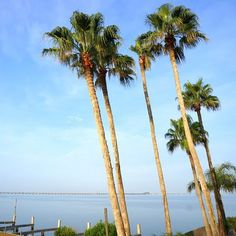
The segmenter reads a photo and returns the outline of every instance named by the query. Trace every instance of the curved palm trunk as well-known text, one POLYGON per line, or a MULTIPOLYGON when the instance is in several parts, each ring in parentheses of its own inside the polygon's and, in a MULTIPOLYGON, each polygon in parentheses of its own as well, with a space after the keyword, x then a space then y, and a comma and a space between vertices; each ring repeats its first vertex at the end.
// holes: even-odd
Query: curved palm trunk
POLYGON ((210 194, 208 189, 207 186, 202 168, 196 151, 193 142, 188 123, 186 113, 186 111, 182 94, 178 71, 175 56, 174 50, 170 49, 169 53, 170 59, 172 66, 174 75, 176 90, 178 98, 180 108, 183 121, 184 128, 189 150, 194 161, 194 163, 199 179, 202 191, 203 192, 208 210, 212 232, 214 236, 218 236, 219 235, 218 228, 216 223, 213 209, 210 194))
POLYGON ((112 168, 109 151, 108 148, 105 135, 103 124, 100 111, 99 105, 94 86, 92 73, 90 68, 86 68, 85 71, 85 76, 90 97, 93 109, 97 129, 100 143, 101 146, 104 159, 106 173, 107 177, 108 189, 112 208, 117 232, 118 236, 125 236, 125 232, 123 223, 121 215, 120 209, 116 192, 115 185, 112 168))
POLYGON ((126 204, 124 187, 123 184, 121 171, 119 158, 119 154, 116 134, 114 121, 111 107, 107 88, 106 80, 107 79, 103 78, 102 89, 103 96, 105 104, 106 111, 107 113, 110 130, 111 137, 113 150, 114 154, 115 164, 115 166, 117 181, 118 190, 121 213, 125 229, 126 235, 126 236, 130 236, 131 235, 127 208, 126 204))
POLYGON ((215 199, 216 203, 217 212, 220 235, 225 236, 227 235, 227 223, 224 208, 220 192, 219 187, 216 176, 215 170, 213 166, 212 160, 209 147, 207 138, 206 137, 204 132, 204 128, 201 114, 200 110, 195 111, 197 112, 198 119, 202 132, 204 136, 204 145, 207 157, 213 186, 215 199))
POLYGON ((141 73, 143 85, 144 94, 147 108, 148 112, 150 127, 152 141, 154 152, 155 160, 158 174, 160 187, 162 195, 162 199, 163 201, 165 218, 166 230, 166 235, 172 235, 172 231, 170 217, 168 204, 166 190, 164 178, 160 160, 159 155, 157 143, 156 139, 155 128, 152 112, 150 100, 148 93, 146 79, 144 67, 142 62, 140 62, 141 73))
POLYGON ((199 184, 196 171, 194 164, 193 159, 190 153, 187 152, 187 154, 188 154, 191 166, 194 179, 196 194, 198 198, 200 207, 202 212, 203 220, 204 223, 207 236, 212 236, 212 234, 210 226, 208 220, 207 215, 204 204, 202 197, 202 195, 199 184))

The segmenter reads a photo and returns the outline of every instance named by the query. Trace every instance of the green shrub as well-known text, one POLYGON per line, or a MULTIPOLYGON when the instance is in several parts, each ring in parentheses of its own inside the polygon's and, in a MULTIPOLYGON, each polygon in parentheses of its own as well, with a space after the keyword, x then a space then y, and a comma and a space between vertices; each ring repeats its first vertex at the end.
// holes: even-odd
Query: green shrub
POLYGON ((227 220, 229 228, 233 228, 236 232, 236 217, 227 217, 227 220))
MULTIPOLYGON (((105 225, 102 221, 98 222, 95 226, 91 228, 86 230, 84 236, 105 236, 105 225)), ((116 229, 115 225, 110 223, 109 222, 108 227, 109 236, 117 236, 116 229)))
POLYGON ((59 228, 54 232, 54 236, 76 236, 76 233, 72 228, 64 226, 65 227, 61 227, 59 228))
MULTIPOLYGON (((187 235, 179 232, 174 233, 176 234, 171 233, 170 235, 165 233, 164 233, 160 236, 185 236, 187 235)), ((154 236, 156 236, 156 234, 151 235, 154 236)))

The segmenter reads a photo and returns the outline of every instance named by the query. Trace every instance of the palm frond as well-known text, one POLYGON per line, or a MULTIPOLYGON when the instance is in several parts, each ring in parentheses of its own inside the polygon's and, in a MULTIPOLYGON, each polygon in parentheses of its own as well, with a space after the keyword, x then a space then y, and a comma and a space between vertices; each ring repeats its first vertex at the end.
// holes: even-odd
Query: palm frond
MULTIPOLYGON (((195 191, 195 182, 193 181, 191 182, 187 185, 187 190, 190 194, 194 189, 195 191)), ((200 186, 200 185, 199 184, 199 186, 200 186)))
POLYGON ((196 111, 202 107, 206 108, 208 110, 212 110, 214 111, 219 109, 220 107, 220 102, 217 96, 212 95, 213 91, 212 87, 208 84, 204 84, 202 79, 200 79, 195 83, 191 84, 193 83, 188 82, 184 84, 183 96, 186 108, 191 110, 196 111))
POLYGON ((183 48, 178 46, 176 46, 174 50, 176 62, 179 63, 185 60, 185 56, 183 50, 183 48))
POLYGON ((228 162, 226 162, 224 163, 219 166, 218 165, 218 170, 219 172, 230 171, 234 172, 236 175, 236 165, 235 167, 232 163, 228 162))
POLYGON ((153 36, 153 32, 149 31, 146 33, 142 34, 136 39, 135 44, 135 45, 130 47, 131 50, 136 53, 139 57, 140 58, 142 58, 143 65, 145 70, 146 70, 150 69, 151 65, 151 61, 155 61, 155 57, 160 55, 163 53, 162 46, 161 44, 156 44, 150 43, 150 38, 154 37, 153 36))
MULTIPOLYGON (((167 148, 169 152, 173 153, 175 149, 180 148, 185 151, 188 152, 189 148, 188 147, 187 141, 184 130, 183 121, 181 117, 180 119, 176 120, 170 119, 170 124, 171 128, 169 129, 165 135, 165 138, 169 140, 167 143, 167 148)), ((195 145, 204 144, 205 137, 204 134, 208 135, 207 134, 206 130, 203 135, 200 125, 198 122, 193 122, 192 118, 188 115, 187 117, 193 141, 195 145)))
POLYGON ((114 65, 109 71, 109 76, 113 75, 117 75, 119 78, 120 83, 124 86, 129 86, 132 81, 134 81, 136 74, 134 70, 134 67, 135 63, 132 57, 131 57, 127 55, 117 54, 113 61, 114 65))
POLYGON ((150 14, 146 17, 146 21, 151 27, 153 34, 149 37, 150 43, 155 44, 161 44, 163 54, 169 54, 170 50, 175 50, 176 61, 180 62, 184 60, 184 49, 196 47, 199 42, 208 40, 205 34, 199 30, 199 23, 197 15, 193 13, 190 9, 183 6, 178 6, 174 7, 170 4, 162 4, 154 13, 150 14))
MULTIPOLYGON (((225 191, 223 192, 234 193, 232 192, 236 191, 236 166, 235 166, 229 162, 225 162, 227 163, 222 163, 221 165, 214 167, 214 168, 216 175, 217 182, 220 190, 225 191)), ((209 169, 205 171, 205 176, 207 184, 208 189, 211 191, 215 190, 214 189, 212 182, 211 173, 209 169)))

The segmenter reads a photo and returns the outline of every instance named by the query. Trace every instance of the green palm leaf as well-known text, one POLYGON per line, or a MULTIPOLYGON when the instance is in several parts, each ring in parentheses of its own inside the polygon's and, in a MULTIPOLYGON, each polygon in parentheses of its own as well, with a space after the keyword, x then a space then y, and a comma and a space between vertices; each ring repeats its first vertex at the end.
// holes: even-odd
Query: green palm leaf
MULTIPOLYGON (((225 191, 223 192, 234 193, 232 192, 236 191, 236 166, 235 166, 229 162, 225 162, 227 163, 222 163, 222 164, 214 168, 215 170, 217 182, 220 190, 225 191)), ((213 187, 210 170, 208 170, 205 172, 205 176, 207 181, 207 185, 209 190, 212 191, 214 190, 213 187)), ((187 187, 188 192, 190 192, 195 189, 195 185, 193 181, 189 183, 187 187)))
POLYGON ((213 91, 212 87, 208 84, 204 84, 202 79, 199 79, 196 83, 192 83, 188 82, 184 84, 184 90, 182 94, 183 94, 184 101, 186 108, 191 110, 196 111, 200 110, 202 106, 208 110, 218 110, 220 107, 220 102, 217 96, 212 95, 213 91))
POLYGON ((161 52, 166 55, 168 54, 171 49, 175 50, 176 61, 180 62, 184 60, 184 54, 183 52, 184 48, 190 48, 194 47, 201 41, 207 41, 206 37, 203 33, 198 30, 199 25, 198 22, 198 17, 189 9, 183 6, 178 6, 174 7, 170 4, 165 4, 158 8, 155 13, 147 15, 146 21, 152 28, 153 32, 149 37, 148 41, 153 44, 158 44, 162 46, 161 52))
MULTIPOLYGON (((183 121, 181 117, 180 119, 176 120, 170 119, 170 124, 171 128, 169 129, 165 135, 165 138, 169 140, 167 143, 167 148, 169 152, 173 153, 177 148, 181 148, 183 150, 187 152, 189 152, 189 150, 184 130, 183 121)), ((198 122, 193 122, 191 117, 189 115, 188 117, 188 121, 193 140, 193 141, 195 145, 204 143, 204 137, 203 132, 202 134, 201 128, 198 122)), ((205 132, 204 134, 207 135, 207 131, 203 131, 205 132)))

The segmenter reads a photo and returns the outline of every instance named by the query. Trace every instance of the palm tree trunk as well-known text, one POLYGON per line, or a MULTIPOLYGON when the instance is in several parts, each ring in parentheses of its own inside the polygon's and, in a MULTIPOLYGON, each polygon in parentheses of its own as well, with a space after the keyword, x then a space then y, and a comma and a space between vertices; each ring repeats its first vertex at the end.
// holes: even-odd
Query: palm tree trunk
POLYGON ((93 109, 97 129, 100 143, 101 146, 104 159, 106 173, 107 177, 108 189, 112 208, 117 232, 118 236, 125 236, 125 232, 123 223, 121 215, 120 209, 116 192, 115 185, 112 168, 109 151, 108 148, 106 139, 102 120, 101 116, 100 109, 93 82, 93 77, 90 68, 86 68, 85 72, 85 76, 90 97, 93 109))
POLYGON ((202 132, 204 136, 204 145, 207 157, 213 186, 214 193, 216 204, 218 219, 218 220, 220 235, 225 236, 227 235, 227 223, 224 208, 221 196, 219 189, 219 187, 216 176, 215 170, 213 166, 211 155, 209 147, 207 138, 204 132, 204 128, 201 114, 200 110, 197 110, 197 113, 198 119, 202 132))
POLYGON ((121 171, 119 158, 119 154, 116 134, 114 121, 111 107, 107 88, 106 80, 107 79, 103 78, 102 89, 103 96, 107 113, 110 130, 111 137, 113 150, 114 154, 117 183, 118 188, 119 200, 121 212, 126 234, 126 236, 130 236, 131 235, 130 230, 130 226, 129 221, 128 214, 125 197, 125 193, 123 184, 121 171))
POLYGON ((193 142, 188 123, 186 113, 186 111, 182 94, 178 71, 175 56, 174 49, 170 49, 169 53, 170 59, 172 66, 174 75, 176 90, 178 98, 180 108, 183 121, 184 128, 187 141, 190 153, 193 158, 196 169, 199 179, 202 191, 203 192, 208 210, 210 221, 211 228, 214 236, 218 236, 219 234, 215 219, 214 213, 211 200, 210 194, 208 189, 207 186, 202 168, 196 151, 193 142))
POLYGON ((187 154, 188 154, 191 166, 194 179, 196 194, 198 198, 200 207, 202 212, 203 220, 204 223, 207 236, 212 236, 212 234, 210 226, 208 220, 207 215, 204 204, 202 197, 202 195, 199 184, 196 171, 194 164, 193 159, 190 153, 188 151, 187 154))
POLYGON ((162 197, 164 208, 165 219, 166 229, 166 235, 168 235, 168 236, 172 234, 172 230, 171 225, 169 210, 167 198, 165 183, 163 173, 159 156, 158 148, 156 139, 155 128, 152 112, 150 100, 148 93, 146 79, 144 67, 142 62, 140 62, 141 73, 143 85, 144 94, 147 108, 148 112, 150 127, 152 141, 154 152, 155 159, 159 181, 162 197))

